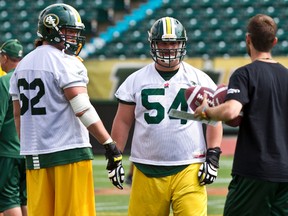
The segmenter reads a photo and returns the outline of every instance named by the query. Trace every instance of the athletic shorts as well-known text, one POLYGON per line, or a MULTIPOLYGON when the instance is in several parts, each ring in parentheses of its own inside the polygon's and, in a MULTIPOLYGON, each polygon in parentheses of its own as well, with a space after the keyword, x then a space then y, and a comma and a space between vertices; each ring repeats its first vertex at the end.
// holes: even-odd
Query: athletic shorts
POLYGON ((288 216, 288 183, 278 183, 258 180, 235 175, 229 185, 228 189, 229 189, 226 200, 224 210, 224 216, 264 216, 288 216))
POLYGON ((81 216, 95 216, 96 214, 94 191, 94 185, 92 167, 92 159, 79 162, 47 168, 32 170, 27 170, 27 193, 28 201, 27 205, 28 209, 28 215, 31 216, 81 216))
POLYGON ((191 164, 183 170, 176 174, 164 177, 146 177, 135 165, 133 175, 133 182, 131 188, 130 198, 128 212, 128 216, 148 216, 146 215, 168 216, 172 206, 173 216, 207 216, 207 195, 205 186, 200 186, 197 174, 198 174, 199 168, 201 164, 191 164))
POLYGON ((0 168, 1 172, 0 183, 0 212, 16 207, 25 206, 27 202, 26 189, 26 180, 25 159, 2 157, 0 157, 0 168))

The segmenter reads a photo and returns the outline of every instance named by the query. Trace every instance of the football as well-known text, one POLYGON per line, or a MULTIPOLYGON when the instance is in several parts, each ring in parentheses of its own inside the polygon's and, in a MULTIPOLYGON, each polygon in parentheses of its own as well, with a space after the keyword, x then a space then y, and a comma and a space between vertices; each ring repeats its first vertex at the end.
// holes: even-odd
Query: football
POLYGON ((196 108, 202 104, 205 92, 207 95, 207 99, 208 105, 212 107, 213 105, 213 97, 214 91, 211 89, 206 87, 195 85, 197 86, 193 86, 185 90, 185 98, 187 102, 187 103, 191 108, 194 112, 196 109, 196 108))
POLYGON ((242 110, 239 115, 235 118, 229 121, 223 122, 227 125, 233 127, 238 127, 240 124, 242 120, 243 114, 242 110))
POLYGON ((220 86, 219 84, 216 90, 213 95, 213 102, 214 106, 217 106, 223 103, 224 103, 227 92, 228 87, 224 84, 221 84, 220 86))
MULTIPOLYGON (((228 87, 224 84, 220 84, 222 85, 219 85, 213 95, 213 105, 216 106, 217 106, 225 102, 225 99, 227 92, 228 87)), ((243 116, 243 112, 241 111, 238 117, 229 121, 223 122, 227 125, 232 127, 236 127, 240 125, 243 116)))

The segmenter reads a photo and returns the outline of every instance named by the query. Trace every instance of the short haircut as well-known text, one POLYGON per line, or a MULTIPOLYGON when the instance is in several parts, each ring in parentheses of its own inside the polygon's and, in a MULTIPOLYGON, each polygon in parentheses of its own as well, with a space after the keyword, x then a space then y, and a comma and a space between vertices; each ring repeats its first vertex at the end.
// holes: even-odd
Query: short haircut
POLYGON ((249 33, 251 37, 251 41, 254 47, 257 51, 264 52, 270 52, 273 46, 273 42, 276 37, 277 29, 277 25, 273 19, 271 17, 264 14, 257 14, 250 19, 247 26, 247 32, 249 33))

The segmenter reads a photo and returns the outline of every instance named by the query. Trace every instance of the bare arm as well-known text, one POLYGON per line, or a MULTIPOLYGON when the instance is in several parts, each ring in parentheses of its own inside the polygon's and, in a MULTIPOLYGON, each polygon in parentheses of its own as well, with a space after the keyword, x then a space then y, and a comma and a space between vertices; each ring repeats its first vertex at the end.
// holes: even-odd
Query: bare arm
POLYGON ((121 103, 119 103, 117 112, 113 122, 111 134, 112 138, 116 141, 118 149, 119 148, 123 153, 128 138, 129 132, 133 123, 135 118, 134 115, 135 105, 129 105, 121 103))
POLYGON ((223 136, 223 127, 221 122, 220 122, 215 126, 207 125, 206 135, 207 147, 207 148, 211 148, 220 147, 221 145, 222 140, 223 136))
MULTIPOLYGON (((98 142, 102 144, 110 138, 110 136, 103 124, 104 123, 100 120, 92 124, 88 127, 87 128, 90 133, 96 138, 98 142)), ((79 94, 83 93, 87 93, 87 88, 85 87, 73 87, 65 89, 64 90, 64 94, 68 101, 75 97, 79 94)))
POLYGON ((116 144, 112 139, 103 124, 95 109, 91 104, 88 96, 86 87, 72 87, 70 88, 64 89, 64 93, 67 99, 70 103, 73 110, 75 114, 80 120, 87 128, 90 133, 97 139, 97 141, 103 145, 105 149, 105 156, 108 161, 106 168, 108 172, 108 177, 111 182, 115 186, 119 189, 123 189, 123 185, 125 173, 122 164, 122 153, 117 149, 116 144))
POLYGON ((243 106, 242 105, 239 101, 235 100, 229 100, 224 103, 218 106, 209 108, 206 111, 206 112, 209 117, 209 118, 214 119, 220 121, 228 121, 233 119, 237 117, 240 113, 243 106))

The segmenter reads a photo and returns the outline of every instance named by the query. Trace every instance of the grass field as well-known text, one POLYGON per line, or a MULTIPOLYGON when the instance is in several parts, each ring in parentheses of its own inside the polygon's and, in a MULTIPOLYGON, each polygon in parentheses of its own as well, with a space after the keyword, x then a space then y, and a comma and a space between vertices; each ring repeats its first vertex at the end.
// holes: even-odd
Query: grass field
MULTIPOLYGON (((119 190, 112 185, 108 179, 107 174, 105 169, 106 163, 104 156, 96 156, 93 162, 94 174, 94 179, 96 194, 96 208, 97 216, 126 216, 128 207, 129 195, 129 186, 125 185, 124 191, 119 190)), ((218 174, 217 180, 211 185, 207 186, 208 196, 208 216, 220 216, 222 215, 228 184, 231 178, 230 176, 231 170, 232 160, 232 156, 221 156, 220 163, 220 168, 218 174)), ((130 164, 127 156, 124 156, 123 163, 126 172, 128 172, 130 164)))

